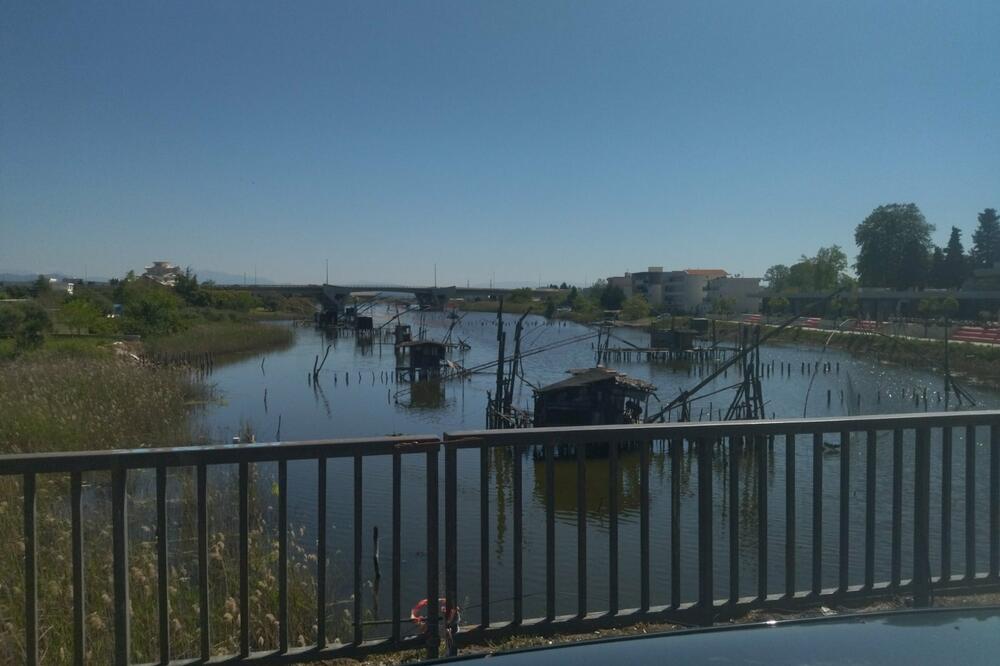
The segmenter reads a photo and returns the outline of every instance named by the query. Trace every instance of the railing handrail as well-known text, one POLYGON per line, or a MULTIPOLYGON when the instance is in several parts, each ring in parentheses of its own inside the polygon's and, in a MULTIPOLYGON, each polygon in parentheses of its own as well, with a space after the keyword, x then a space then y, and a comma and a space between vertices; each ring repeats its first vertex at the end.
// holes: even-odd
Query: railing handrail
POLYGON ((8 454, 0 456, 0 476, 30 473, 57 473, 108 470, 113 468, 138 469, 159 467, 192 466, 200 464, 231 464, 303 459, 346 457, 359 452, 363 455, 383 455, 399 450, 415 452, 424 445, 437 445, 441 437, 434 435, 399 435, 394 436, 215 445, 195 445, 176 447, 8 454))
POLYGON ((9 454, 0 455, 0 476, 37 472, 48 473, 107 470, 116 467, 131 469, 196 465, 200 463, 225 464, 349 456, 361 448, 363 456, 391 453, 399 447, 443 443, 449 446, 477 446, 485 442, 501 445, 531 444, 544 440, 567 444, 605 440, 656 440, 714 438, 736 435, 776 435, 827 432, 953 427, 967 425, 986 426, 1000 423, 1000 409, 953 412, 927 412, 818 418, 800 418, 764 420, 582 426, 564 426, 502 430, 468 430, 445 433, 441 436, 425 434, 211 445, 9 454))
POLYGON ((563 426, 501 430, 475 430, 448 432, 444 434, 444 444, 476 446, 488 441, 503 444, 531 444, 544 440, 566 444, 594 442, 599 438, 609 440, 656 440, 714 438, 736 435, 765 435, 810 434, 818 432, 831 432, 953 427, 967 425, 986 426, 1000 423, 1000 410, 976 410, 957 412, 928 412, 819 418, 802 418, 759 420, 580 426, 563 426))

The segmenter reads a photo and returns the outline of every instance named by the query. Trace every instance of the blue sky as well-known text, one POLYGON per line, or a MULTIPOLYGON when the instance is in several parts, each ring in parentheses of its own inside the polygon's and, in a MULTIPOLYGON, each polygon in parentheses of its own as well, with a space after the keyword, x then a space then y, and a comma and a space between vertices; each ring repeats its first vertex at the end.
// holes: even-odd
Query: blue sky
POLYGON ((646 266, 717 267, 749 275, 836 242, 854 256, 853 229, 877 204, 916 201, 944 242, 953 223, 970 236, 978 210, 1000 206, 1000 3, 994 2, 520 2, 6 2, 0 3, 0 270, 36 270, 118 275, 156 259, 235 273, 253 272, 282 281, 320 281, 328 258, 331 281, 431 282, 436 262, 439 283, 584 281, 646 266))

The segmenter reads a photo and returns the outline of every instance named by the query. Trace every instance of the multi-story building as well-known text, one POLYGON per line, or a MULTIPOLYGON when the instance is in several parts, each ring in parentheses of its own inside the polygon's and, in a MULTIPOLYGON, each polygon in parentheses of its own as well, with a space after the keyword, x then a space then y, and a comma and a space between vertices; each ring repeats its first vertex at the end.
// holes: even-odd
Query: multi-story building
POLYGON ((654 308, 671 312, 697 314, 710 311, 718 299, 725 298, 736 312, 758 312, 760 307, 760 278, 730 277, 726 271, 721 269, 690 269, 671 271, 664 271, 662 267, 649 267, 645 272, 629 273, 608 278, 608 283, 621 288, 626 295, 641 294, 654 308))

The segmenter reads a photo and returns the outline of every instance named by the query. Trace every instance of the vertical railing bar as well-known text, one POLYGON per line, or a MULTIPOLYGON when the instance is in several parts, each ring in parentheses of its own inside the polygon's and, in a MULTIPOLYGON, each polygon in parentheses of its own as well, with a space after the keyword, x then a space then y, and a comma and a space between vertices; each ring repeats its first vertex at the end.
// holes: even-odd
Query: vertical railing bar
POLYGON ((166 665, 170 660, 169 629, 169 602, 167 508, 166 492, 167 482, 167 469, 160 465, 156 470, 156 527, 157 549, 157 577, 159 648, 159 656, 161 664, 166 665))
POLYGON ((609 615, 615 615, 618 610, 618 590, 619 586, 618 573, 618 552, 619 548, 618 517, 618 444, 615 440, 608 443, 608 456, 609 474, 608 487, 609 499, 608 503, 609 509, 609 521, 608 525, 609 543, 608 571, 609 587, 609 615))
POLYGON ((849 543, 850 515, 850 461, 851 449, 850 432, 843 430, 840 434, 840 466, 839 529, 839 555, 838 559, 839 577, 839 589, 842 593, 847 591, 849 584, 849 566, 850 562, 849 543))
POLYGON ((440 632, 439 620, 440 608, 439 573, 439 559, 438 555, 439 543, 438 453, 440 446, 435 445, 428 449, 426 459, 426 475, 427 479, 426 496, 427 513, 426 524, 427 578, 427 658, 432 659, 437 658, 439 654, 440 632))
POLYGON ((928 605, 930 588, 929 545, 930 446, 930 430, 926 427, 919 427, 916 433, 917 437, 914 494, 913 566, 914 606, 920 607, 928 605))
POLYGON ((740 596, 740 567, 739 544, 739 512, 740 508, 739 483, 740 449, 741 438, 729 437, 727 441, 729 454, 729 490, 728 494, 729 514, 729 600, 730 604, 736 604, 740 596))
POLYGON ((953 435, 951 427, 946 426, 942 428, 941 500, 941 580, 945 582, 951 580, 952 570, 952 547, 951 543, 952 521, 952 477, 953 435))
POLYGON ((640 499, 641 503, 640 514, 640 610, 644 612, 648 611, 650 606, 650 509, 649 466, 649 448, 652 442, 640 441, 640 499))
MULTIPOLYGON (((392 612, 391 637, 392 641, 398 644, 401 639, 401 586, 401 561, 402 557, 401 530, 401 493, 402 475, 401 462, 402 456, 399 451, 394 451, 392 455, 392 588, 391 602, 392 612)), ((453 596, 446 594, 449 604, 453 603, 453 596)), ((448 474, 446 470, 446 483, 448 483, 448 474)), ((448 456, 446 452, 446 466, 448 463, 448 456)), ((449 509, 446 502, 446 516, 449 509)), ((448 559, 446 554, 446 566, 448 566, 448 559)))
POLYGON ((556 575, 555 558, 555 467, 554 462, 555 444, 550 442, 545 445, 545 476, 546 546, 546 620, 551 623, 555 618, 555 607, 556 603, 555 592, 555 579, 556 575))
POLYGON ((675 610, 681 605, 681 514, 680 510, 681 488, 681 464, 683 440, 674 439, 669 442, 670 451, 671 485, 671 503, 670 527, 671 541, 671 605, 675 610))
POLYGON ((249 462, 239 462, 239 539, 240 563, 239 575, 240 657, 247 658, 250 653, 250 613, 249 590, 249 462))
MULTIPOLYGON (((316 560, 317 564, 316 595, 316 644, 319 649, 323 649, 326 644, 326 592, 327 580, 326 576, 327 564, 327 458, 322 456, 317 459, 317 545, 316 560)), ((398 589, 398 579, 394 579, 394 587, 398 589)), ((393 616, 398 619, 398 612, 393 616)))
POLYGON ((196 469, 196 496, 198 556, 199 626, 201 659, 206 662, 210 657, 209 595, 208 557, 207 468, 205 463, 199 463, 196 469))
POLYGON ((823 432, 817 432, 813 434, 812 467, 813 485, 812 492, 812 567, 811 594, 818 597, 822 591, 823 498, 823 432))
POLYGON ((866 432, 866 491, 865 548, 865 588, 871 590, 874 586, 876 495, 876 480, 877 434, 873 429, 866 432))
MULTIPOLYGON (((353 606, 353 641, 355 645, 360 645, 364 641, 362 591, 362 568, 363 546, 362 542, 363 520, 363 457, 359 447, 354 451, 353 462, 354 481, 353 486, 353 531, 354 535, 353 589, 354 593, 353 606)), ((428 597, 428 615, 432 615, 433 600, 428 597)))
MULTIPOLYGON (((85 614, 84 569, 82 493, 82 475, 80 471, 73 471, 71 475, 71 507, 73 602, 73 631, 74 637, 73 660, 74 666, 82 666, 84 662, 85 650, 85 629, 84 622, 85 614)), ((166 623, 161 620, 161 629, 166 623)))
POLYGON ((279 599, 278 604, 279 626, 279 651, 284 654, 288 649, 288 522, 288 509, 287 460, 278 460, 278 467, 278 571, 278 585, 279 599))
MULTIPOLYGON (((444 448, 445 462, 445 583, 446 617, 452 618, 457 604, 457 453, 457 448, 449 446, 446 439, 444 448)), ((453 656, 457 654, 453 643, 449 640, 449 653, 445 656, 453 656)), ((399 641, 398 636, 393 639, 399 641)), ((400 589, 397 584, 396 590, 400 589)))
POLYGON ((989 514, 990 536, 990 577, 995 579, 1000 577, 1000 425, 990 424, 990 510, 989 514))
POLYGON ((513 554, 514 563, 513 570, 513 623, 518 626, 523 620, 523 482, 523 464, 524 446, 516 445, 513 449, 513 539, 514 543, 513 554))
POLYGON ((587 615, 587 517, 586 458, 586 444, 580 442, 576 445, 577 489, 577 565, 578 573, 577 582, 578 616, 582 618, 587 615))
POLYGON ((794 596, 796 588, 796 500, 795 492, 796 488, 795 471, 796 458, 795 454, 796 438, 796 433, 787 433, 785 437, 785 468, 786 472, 785 487, 786 538, 785 545, 785 580, 786 596, 790 598, 794 596))
POLYGON ((489 627, 490 623, 490 530, 490 484, 489 453, 491 449, 484 443, 479 449, 480 459, 479 463, 480 481, 480 590, 481 625, 484 629, 489 627))
POLYGON ((695 443, 697 447, 698 473, 698 546, 699 604, 701 615, 701 623, 707 627, 714 623, 714 595, 713 520, 712 463, 714 442, 699 438, 695 443))
MULTIPOLYGON (((33 666, 39 663, 38 639, 37 574, 37 559, 36 476, 34 472, 24 473, 22 490, 23 500, 24 561, 25 641, 26 664, 33 666)), ((118 568, 116 561, 116 584, 121 582, 117 576, 118 568)), ((116 603, 118 599, 118 591, 116 587, 116 603)), ((116 623, 116 638, 118 634, 118 627, 116 623)))
POLYGON ((761 601, 766 600, 768 592, 768 508, 767 449, 768 437, 756 437, 753 438, 756 461, 758 526, 758 575, 757 596, 761 601))
POLYGON ((130 634, 129 617, 128 564, 127 507, 126 487, 127 471, 124 467, 114 467, 111 474, 112 488, 112 546, 114 609, 115 659, 116 666, 127 666, 130 658, 130 634))
POLYGON ((891 550, 891 583, 892 587, 899 587, 901 580, 902 558, 902 493, 903 471, 903 429, 894 429, 893 434, 893 461, 892 476, 893 480, 892 493, 892 527, 891 550))
POLYGON ((976 573, 976 471, 975 463, 976 457, 976 431, 975 426, 969 424, 966 428, 965 439, 965 533, 966 540, 965 549, 965 581, 971 581, 975 579, 976 573))

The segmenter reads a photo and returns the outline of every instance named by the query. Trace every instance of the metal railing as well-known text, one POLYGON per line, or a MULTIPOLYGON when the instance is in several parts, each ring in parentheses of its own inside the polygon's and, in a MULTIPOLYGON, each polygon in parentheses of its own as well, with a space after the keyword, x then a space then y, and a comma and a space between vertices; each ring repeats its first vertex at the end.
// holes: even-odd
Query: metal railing
POLYGON ((478 449, 481 468, 479 590, 480 624, 466 628, 456 637, 461 645, 515 633, 567 633, 640 622, 672 622, 705 626, 760 608, 786 608, 880 597, 912 595, 914 605, 927 605, 934 593, 967 593, 1000 585, 1000 412, 954 412, 817 419, 553 428, 449 433, 445 435, 445 587, 449 604, 460 598, 457 564, 457 453, 463 449, 478 449), (496 622, 491 614, 490 523, 488 449, 513 448, 513 614, 509 621, 496 622), (544 614, 530 620, 524 616, 524 538, 521 454, 532 448, 544 468, 545 552, 544 614), (620 447, 638 444, 639 500, 638 571, 626 572, 639 580, 639 606, 633 609, 620 607, 618 471, 620 447), (594 610, 588 597, 588 571, 587 460, 599 446, 598 455, 607 456, 609 479, 607 517, 607 605, 594 610), (669 530, 669 603, 652 606, 651 547, 650 454, 652 442, 664 443, 669 460, 669 519, 658 531, 669 530), (756 593, 741 597, 741 513, 735 509, 740 499, 740 456, 755 470, 756 593), (878 446, 891 446, 891 498, 890 572, 888 580, 875 580, 878 446), (830 482, 823 462, 830 453, 839 458, 836 586, 824 588, 824 484, 830 482), (851 581, 852 562, 859 554, 851 540, 852 487, 851 478, 852 437, 863 441, 865 456, 863 582, 851 581), (965 559, 963 575, 952 575, 953 430, 964 434, 964 515, 965 559), (576 467, 576 540, 556 543, 555 472, 558 452, 561 464, 573 459, 576 467), (727 457, 723 475, 728 495, 728 596, 719 599, 714 579, 720 568, 714 544, 718 498, 713 492, 718 458, 727 457), (576 613, 557 615, 556 552, 576 548, 576 613), (682 456, 694 456, 696 468, 697 543, 682 542, 682 456), (912 501, 912 578, 902 579, 904 520, 904 444, 910 440, 914 473, 906 494, 912 501), (778 501, 783 503, 783 525, 769 520, 767 467, 776 441, 783 441, 784 473, 778 501), (931 468, 932 432, 940 468, 939 505, 939 571, 931 567, 931 468), (805 488, 811 496, 811 542, 808 563, 797 557, 798 491, 805 488), (686 602, 681 595, 682 553, 697 556, 697 599, 686 602), (769 581, 769 542, 777 538, 782 542, 782 581, 769 581), (988 568, 978 570, 976 523, 988 519, 988 568), (975 480, 977 465, 989 462, 988 505, 977 500, 975 480), (796 459, 804 449, 811 454, 811 474, 798 479, 796 459), (976 428, 988 429, 988 457, 977 453, 976 428), (810 573, 808 586, 796 583, 802 566, 810 573), (891 443, 878 444, 879 433, 891 434, 891 443))
POLYGON ((971 592, 1000 586, 1000 412, 952 412, 823 419, 578 427, 449 433, 442 436, 412 436, 307 442, 0 456, 0 476, 20 476, 23 499, 25 662, 39 662, 37 486, 41 475, 69 475, 72 537, 73 664, 83 664, 86 647, 82 474, 109 471, 111 480, 113 567, 114 664, 130 664, 128 477, 135 470, 155 470, 158 664, 201 663, 220 658, 210 653, 207 469, 217 464, 238 467, 239 556, 239 649, 226 663, 291 663, 421 647, 434 657, 459 598, 459 455, 470 449, 479 450, 479 583, 470 594, 480 605, 480 621, 454 636, 457 646, 516 633, 548 634, 651 621, 707 625, 759 608, 811 605, 893 595, 912 595, 915 605, 926 605, 934 594, 971 592), (169 583, 166 482, 168 468, 193 468, 196 472, 199 658, 172 662, 167 589, 169 583), (278 622, 281 629, 277 651, 253 652, 250 638, 249 465, 277 463, 278 531, 278 622), (391 636, 366 640, 362 604, 362 539, 364 459, 379 456, 392 459, 392 585, 391 636), (400 593, 402 457, 425 457, 425 591, 431 609, 439 597, 439 453, 444 452, 444 615, 429 611, 423 634, 404 636, 400 593), (288 632, 288 461, 316 462, 316 642, 310 647, 290 647, 288 632), (353 459, 353 641, 332 643, 327 636, 327 460, 353 459), (510 450, 512 497, 512 615, 498 620, 491 570, 490 452, 510 450), (534 450, 543 475, 541 509, 544 513, 544 610, 538 618, 526 617, 524 459, 534 450), (639 607, 620 608, 619 517, 620 453, 638 457, 638 572, 639 607), (587 588, 596 572, 588 571, 587 471, 595 457, 607 461, 607 595, 596 603, 587 588), (755 470, 756 593, 741 596, 741 512, 736 510, 741 485, 740 468, 755 470), (881 446, 891 447, 890 564, 887 580, 875 580, 878 453, 881 446), (839 458, 837 586, 824 588, 824 485, 830 482, 823 463, 831 454, 839 458), (850 543, 852 446, 864 444, 864 522, 863 582, 851 584, 851 565, 859 552, 850 543), (953 434, 957 430, 964 436, 964 572, 953 576, 953 434), (556 543, 556 465, 575 465, 576 540, 556 543), (669 473, 667 522, 653 526, 650 474, 654 443, 662 443, 669 473), (557 614, 557 549, 576 549, 575 613, 557 614), (805 515, 798 513, 802 490, 811 496, 811 539, 808 562, 799 562, 797 529, 805 515), (651 538, 669 535, 668 580, 653 580, 651 538), (697 598, 688 601, 681 595, 682 555, 697 559, 697 598), (682 541, 682 506, 692 501, 697 507, 697 539, 682 541), (769 488, 767 466, 776 455, 773 444, 782 442, 783 488, 769 488), (715 550, 716 519, 722 519, 728 532, 728 571, 715 550), (783 544, 780 581, 769 580, 769 541, 783 544), (988 462, 988 503, 977 500, 976 468, 988 462), (696 495, 682 494, 683 460, 693 463, 696 495), (939 547, 937 572, 932 571, 931 517, 938 511, 939 547), (912 502, 912 545, 904 543, 904 492, 912 502), (769 521, 768 492, 778 492, 784 521, 769 521), (940 463, 940 492, 931 493, 931 459, 940 463), (811 473, 797 477, 797 456, 811 454, 811 473), (913 576, 902 578, 904 549, 912 547, 913 576), (653 592, 669 581, 669 603, 654 605, 653 592), (978 452, 977 427, 988 430, 988 456, 978 452), (904 479, 904 449, 912 448, 913 474, 904 479), (716 577, 724 571, 729 595, 718 599, 716 577), (976 525, 986 520, 987 544, 978 541, 976 525), (718 513, 719 497, 728 497, 729 512, 718 513), (718 477, 725 481, 723 495, 714 494, 718 477), (879 443, 877 433, 891 433, 885 444, 879 443), (989 554, 985 563, 976 558, 982 548, 989 554), (807 570, 809 585, 797 584, 807 570))
MULTIPOLYGON (((392 458, 392 565, 395 581, 399 581, 401 512, 402 459, 405 455, 426 457, 426 579, 429 598, 438 591, 438 461, 440 438, 433 436, 394 437, 282 443, 0 456, 0 475, 22 476, 24 528, 24 594, 25 664, 39 664, 37 484, 40 475, 69 475, 71 492, 73 639, 72 664, 83 664, 87 648, 85 601, 82 474, 86 472, 110 472, 111 484, 114 633, 114 664, 131 664, 128 525, 126 486, 130 471, 155 469, 158 648, 160 664, 204 663, 218 656, 211 653, 209 610, 208 466, 238 465, 239 559, 239 652, 231 657, 231 663, 284 663, 369 654, 382 650, 424 647, 423 636, 402 637, 402 618, 398 584, 392 592, 392 635, 387 639, 365 642, 363 629, 361 552, 363 461, 374 456, 392 458), (172 660, 168 606, 167 469, 194 468, 196 473, 198 628, 200 655, 196 659, 172 660), (277 568, 279 643, 277 651, 253 653, 250 638, 250 600, 251 592, 249 544, 250 464, 277 463, 278 531, 277 568), (305 648, 289 646, 288 485, 288 462, 316 460, 317 492, 316 644, 305 648), (353 581, 353 641, 347 645, 329 643, 326 636, 327 602, 327 461, 339 458, 353 459, 354 560, 353 581)), ((427 635, 438 636, 437 616, 429 614, 427 635)), ((436 654, 438 641, 427 642, 428 655, 436 654)))

